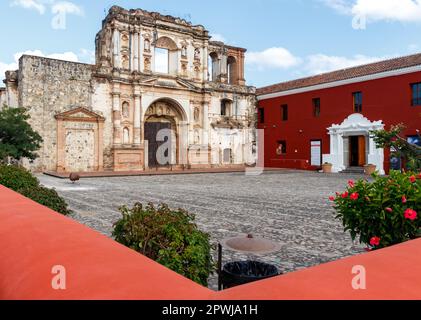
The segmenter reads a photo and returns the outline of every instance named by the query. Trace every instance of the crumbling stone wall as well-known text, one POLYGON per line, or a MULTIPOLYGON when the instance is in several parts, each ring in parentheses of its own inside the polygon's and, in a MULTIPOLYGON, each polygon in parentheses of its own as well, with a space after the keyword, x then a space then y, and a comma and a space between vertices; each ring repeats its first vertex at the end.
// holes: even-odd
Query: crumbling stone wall
POLYGON ((6 105, 6 89, 4 88, 0 88, 0 111, 5 103, 6 105))
POLYGON ((57 160, 57 123, 54 115, 71 110, 78 107, 85 107, 91 110, 92 86, 92 78, 93 66, 84 64, 57 60, 31 56, 23 56, 20 61, 19 78, 18 84, 19 92, 19 104, 23 107, 27 108, 31 117, 30 122, 32 126, 43 138, 43 143, 42 147, 39 151, 39 158, 32 164, 26 163, 33 171, 43 171, 56 170, 57 160))

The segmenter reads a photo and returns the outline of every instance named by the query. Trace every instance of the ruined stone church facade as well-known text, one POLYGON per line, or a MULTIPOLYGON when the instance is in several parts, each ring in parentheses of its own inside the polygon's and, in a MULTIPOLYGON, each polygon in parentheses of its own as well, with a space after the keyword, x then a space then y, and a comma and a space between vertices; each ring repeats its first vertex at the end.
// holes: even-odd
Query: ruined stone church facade
POLYGON ((202 26, 195 26, 185 20, 142 10, 128 10, 115 6, 110 9, 96 38, 96 65, 76 63, 32 56, 23 56, 19 63, 19 70, 6 73, 5 89, 0 90, 0 99, 5 105, 26 107, 29 112, 33 128, 40 133, 44 141, 37 161, 24 164, 35 171, 56 171, 61 172, 114 170, 119 171, 143 170, 164 166, 195 168, 241 166, 255 163, 255 88, 246 86, 244 76, 244 59, 245 49, 229 46, 221 42, 211 41, 208 31, 202 26))

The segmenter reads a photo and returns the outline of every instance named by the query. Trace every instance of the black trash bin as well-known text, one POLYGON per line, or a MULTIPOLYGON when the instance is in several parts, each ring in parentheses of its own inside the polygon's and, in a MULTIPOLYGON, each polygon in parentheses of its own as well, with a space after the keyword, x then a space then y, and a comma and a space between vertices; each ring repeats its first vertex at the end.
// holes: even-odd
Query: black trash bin
POLYGON ((281 274, 276 266, 270 264, 254 261, 240 261, 226 264, 223 269, 221 273, 221 280, 223 288, 226 289, 245 284, 277 276, 281 274))

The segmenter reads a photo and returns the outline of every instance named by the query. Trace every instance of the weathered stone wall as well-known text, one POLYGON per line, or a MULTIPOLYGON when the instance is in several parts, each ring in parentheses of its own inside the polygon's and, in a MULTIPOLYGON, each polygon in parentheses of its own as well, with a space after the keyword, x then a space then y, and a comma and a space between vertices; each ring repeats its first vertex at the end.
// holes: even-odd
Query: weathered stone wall
MULTIPOLYGON (((202 26, 195 26, 181 19, 142 10, 128 10, 118 7, 113 7, 104 21, 102 29, 96 36, 96 65, 91 65, 24 55, 20 60, 19 70, 6 73, 6 94, 0 96, 10 104, 27 108, 31 117, 30 124, 45 139, 38 158, 33 164, 25 162, 26 166, 34 171, 77 170, 143 170, 147 152, 143 135, 148 109, 158 101, 170 104, 164 111, 169 118, 173 113, 178 122, 177 133, 179 137, 177 144, 177 165, 189 164, 188 155, 211 160, 212 165, 237 165, 253 162, 253 144, 255 140, 255 88, 246 86, 244 78, 244 49, 224 45, 223 43, 210 41, 209 32, 202 26), (159 72, 155 67, 155 48, 168 49, 169 67, 167 72, 159 72), (80 123, 88 119, 71 119, 79 116, 91 118, 88 125, 102 133, 95 136, 80 123), (221 104, 229 100, 230 108, 228 116, 221 114, 221 104), (71 122, 72 128, 58 126, 56 117, 71 122), (209 81, 210 67, 215 77, 209 81), (80 110, 82 114, 73 114, 73 110, 80 110), (207 65, 210 58, 213 65, 207 65), (140 164, 136 168, 133 163, 140 164), (99 118, 101 123, 96 125, 99 118)), ((156 111, 158 117, 162 115, 158 107, 156 111)))
POLYGON ((42 147, 39 151, 39 157, 33 164, 27 164, 33 171, 56 170, 57 160, 57 123, 54 115, 79 107, 91 108, 92 91, 92 66, 90 65, 57 60, 31 56, 23 56, 20 61, 19 78, 19 102, 21 106, 27 108, 31 117, 30 122, 32 126, 42 137, 44 141, 42 147))
POLYGON ((100 78, 93 78, 92 83, 92 95, 91 102, 92 110, 97 113, 103 116, 106 120, 104 124, 103 140, 104 162, 104 170, 112 170, 114 165, 112 148, 113 146, 113 134, 112 111, 112 103, 111 86, 108 81, 108 80, 100 78))
POLYGON ((0 88, 0 110, 2 109, 4 104, 6 104, 6 89, 4 88, 0 88))

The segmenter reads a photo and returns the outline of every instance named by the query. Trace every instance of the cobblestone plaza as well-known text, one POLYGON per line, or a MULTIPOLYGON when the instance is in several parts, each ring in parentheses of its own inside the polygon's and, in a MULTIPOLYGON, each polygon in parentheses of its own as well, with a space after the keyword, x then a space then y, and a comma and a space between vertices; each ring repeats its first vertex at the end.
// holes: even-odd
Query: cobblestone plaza
MULTIPOLYGON (((202 230, 209 233, 214 244, 222 239, 246 233, 251 233, 280 243, 282 249, 277 253, 260 257, 247 257, 224 250, 224 262, 241 259, 251 258, 274 264, 284 273, 316 265, 363 252, 364 248, 358 244, 352 242, 348 233, 344 233, 340 221, 334 219, 334 211, 328 197, 338 191, 343 191, 349 179, 359 179, 354 175, 326 175, 313 172, 291 171, 286 170, 278 172, 266 172, 259 176, 248 176, 243 173, 205 174, 102 178, 83 179, 74 185, 69 181, 46 176, 38 176, 42 184, 56 189, 67 201, 74 212, 72 218, 106 235, 111 237, 112 225, 120 218, 119 207, 126 204, 131 205, 137 202, 167 203, 170 207, 186 209, 197 215, 197 223, 202 230)), ((209 283, 212 288, 216 288, 216 278, 214 275, 209 283)))

